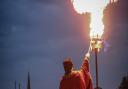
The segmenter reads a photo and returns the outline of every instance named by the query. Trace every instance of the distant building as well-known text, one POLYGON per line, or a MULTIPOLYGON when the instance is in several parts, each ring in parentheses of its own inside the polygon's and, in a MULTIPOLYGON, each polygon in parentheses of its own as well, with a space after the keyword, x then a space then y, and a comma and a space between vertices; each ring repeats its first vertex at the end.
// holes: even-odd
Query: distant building
POLYGON ((16 89, 16 79, 14 85, 15 89, 16 89))
POLYGON ((19 89, 21 89, 21 86, 19 82, 19 89))
POLYGON ((30 76, 28 72, 28 74, 27 85, 27 89, 31 89, 30 82, 30 76))

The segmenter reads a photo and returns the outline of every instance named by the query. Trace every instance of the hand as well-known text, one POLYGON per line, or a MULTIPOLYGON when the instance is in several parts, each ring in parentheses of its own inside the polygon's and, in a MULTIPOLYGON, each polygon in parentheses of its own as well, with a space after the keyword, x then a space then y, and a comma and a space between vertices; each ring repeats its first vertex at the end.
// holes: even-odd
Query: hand
POLYGON ((89 52, 85 54, 85 57, 90 58, 90 52, 89 52))

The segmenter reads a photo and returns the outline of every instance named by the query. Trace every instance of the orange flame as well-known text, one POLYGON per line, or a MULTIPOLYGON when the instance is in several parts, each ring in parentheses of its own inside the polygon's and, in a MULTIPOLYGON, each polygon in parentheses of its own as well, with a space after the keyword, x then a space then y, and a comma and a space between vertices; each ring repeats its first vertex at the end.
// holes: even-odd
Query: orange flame
POLYGON ((83 14, 87 12, 91 13, 91 19, 90 28, 90 32, 91 44, 94 44, 94 48, 99 48, 100 50, 102 43, 99 39, 102 39, 102 36, 104 32, 104 25, 102 21, 103 15, 103 11, 104 9, 107 5, 109 3, 117 2, 117 0, 71 0, 71 1, 73 4, 75 11, 80 14, 83 14), (97 41, 101 43, 96 43, 98 42, 94 43, 96 41, 99 40, 97 41))
POLYGON ((95 37, 101 38, 103 34, 104 30, 104 26, 102 21, 103 15, 103 11, 106 6, 110 1, 108 0, 72 0, 73 5, 75 10, 80 14, 86 13, 87 12, 91 13, 91 17, 90 30, 91 28, 90 33, 90 38, 95 37))

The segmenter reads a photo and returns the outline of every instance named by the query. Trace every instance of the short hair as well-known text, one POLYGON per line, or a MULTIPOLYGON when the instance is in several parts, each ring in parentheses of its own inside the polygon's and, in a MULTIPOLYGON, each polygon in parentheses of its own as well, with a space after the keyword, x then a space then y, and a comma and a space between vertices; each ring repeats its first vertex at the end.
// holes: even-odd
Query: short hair
POLYGON ((71 62, 71 58, 67 58, 63 61, 63 65, 73 65, 72 60, 71 62))

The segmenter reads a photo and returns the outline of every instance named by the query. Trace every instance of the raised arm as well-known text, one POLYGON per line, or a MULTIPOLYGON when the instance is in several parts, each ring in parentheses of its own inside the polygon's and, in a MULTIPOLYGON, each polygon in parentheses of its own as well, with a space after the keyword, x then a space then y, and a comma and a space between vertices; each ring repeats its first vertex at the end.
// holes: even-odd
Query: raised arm
POLYGON ((82 65, 81 66, 81 70, 84 72, 89 72, 89 65, 90 53, 91 50, 89 46, 89 49, 87 53, 85 55, 83 59, 82 65))
POLYGON ((90 56, 89 55, 91 54, 87 53, 84 58, 81 66, 81 70, 84 72, 89 72, 89 60, 90 56))

